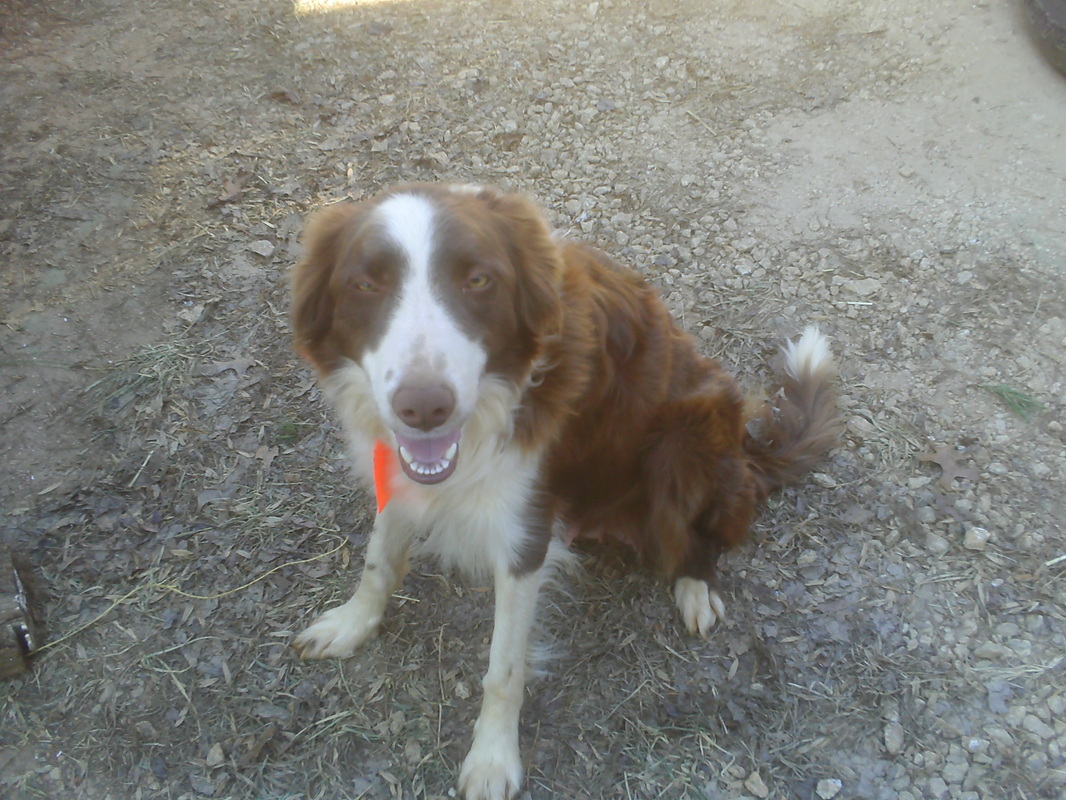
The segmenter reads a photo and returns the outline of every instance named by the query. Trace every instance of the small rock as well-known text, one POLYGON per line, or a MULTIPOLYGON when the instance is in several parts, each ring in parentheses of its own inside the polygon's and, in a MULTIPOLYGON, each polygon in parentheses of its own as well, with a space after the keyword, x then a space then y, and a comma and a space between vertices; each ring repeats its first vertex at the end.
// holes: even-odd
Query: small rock
POLYGON ((942 555, 946 553, 950 547, 950 543, 944 538, 933 532, 926 533, 925 547, 931 552, 937 555, 942 555))
POLYGON ((1016 639, 1010 639, 1006 644, 1014 653, 1023 658, 1029 658, 1032 652, 1032 642, 1028 640, 1015 638, 1016 639))
POLYGON ((1041 752, 1031 752, 1024 757, 1023 768, 1036 775, 1044 774, 1048 768, 1047 755, 1041 752))
POLYGON ((274 244, 267 240, 259 240, 248 245, 247 249, 263 257, 269 257, 273 255, 276 249, 274 244))
POLYGON ((830 800, 836 796, 842 789, 842 782, 838 779, 823 779, 818 782, 816 788, 817 795, 824 800, 830 800))
POLYGON ((974 656, 979 659, 994 660, 1001 658, 1009 654, 1007 648, 1002 645, 992 642, 985 641, 978 645, 973 651, 974 656))
POLYGON ((199 795, 206 797, 214 797, 216 792, 216 787, 213 781, 208 778, 199 775, 193 774, 189 776, 189 782, 194 791, 199 795))
POLYGON ((904 741, 904 730, 901 724, 893 721, 886 724, 884 731, 884 740, 886 751, 892 755, 896 755, 902 752, 904 741))
POLYGON ((860 297, 867 297, 876 293, 882 288, 882 284, 878 279, 872 278, 846 281, 844 287, 860 297))
POLYGON ((769 789, 757 771, 753 771, 744 782, 744 787, 758 798, 766 798, 769 794, 769 789))
MULTIPOLYGON (((1013 692, 1009 684, 1002 680, 995 680, 988 683, 986 687, 988 694, 988 706, 990 711, 1001 714, 1006 714, 1010 709, 1009 701, 1012 696, 1013 692)), ((1002 654, 1002 648, 997 645, 991 645, 992 648, 998 648, 990 654, 981 652, 982 648, 990 643, 986 643, 973 652, 976 657, 991 660, 1002 654)))
POLYGON ((872 422, 860 415, 854 415, 848 421, 847 426, 849 431, 861 437, 864 437, 874 433, 876 429, 872 422))
POLYGON ((978 551, 984 550, 987 543, 991 537, 991 532, 982 527, 974 526, 967 529, 965 535, 963 544, 968 549, 978 551))
POLYGON ((1051 713, 1057 717, 1061 717, 1066 715, 1066 699, 1061 695, 1054 695, 1047 700, 1047 705, 1051 713))
POLYGON ((1006 729, 996 725, 986 725, 983 730, 987 733, 991 740, 995 741, 998 746, 1007 748, 1015 746, 1015 740, 1006 729))
POLYGON ((939 798, 947 794, 949 790, 948 786, 940 776, 934 776, 928 783, 929 796, 935 798, 939 798))
POLYGON ((1038 736, 1043 740, 1048 740, 1055 737, 1055 731, 1049 726, 1037 717, 1029 713, 1024 719, 1022 725, 1026 730, 1038 736))
POLYGON ((839 485, 832 477, 824 473, 817 472, 811 474, 810 477, 813 481, 824 488, 837 488, 839 485))
POLYGON ((946 783, 951 784, 961 784, 970 766, 964 760, 962 762, 954 762, 946 764, 942 772, 942 776, 946 783))
POLYGON ((184 307, 177 312, 177 317, 182 321, 192 326, 201 319, 206 309, 204 304, 199 303, 188 307, 184 307))

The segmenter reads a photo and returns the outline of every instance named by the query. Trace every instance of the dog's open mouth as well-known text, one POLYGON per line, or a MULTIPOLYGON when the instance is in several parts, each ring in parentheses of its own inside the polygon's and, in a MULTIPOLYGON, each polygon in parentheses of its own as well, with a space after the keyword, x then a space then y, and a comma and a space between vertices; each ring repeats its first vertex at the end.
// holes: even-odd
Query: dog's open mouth
POLYGON ((408 477, 421 484, 434 484, 442 482, 454 472, 457 463, 458 447, 462 428, 441 436, 421 437, 417 438, 396 434, 400 466, 408 477))

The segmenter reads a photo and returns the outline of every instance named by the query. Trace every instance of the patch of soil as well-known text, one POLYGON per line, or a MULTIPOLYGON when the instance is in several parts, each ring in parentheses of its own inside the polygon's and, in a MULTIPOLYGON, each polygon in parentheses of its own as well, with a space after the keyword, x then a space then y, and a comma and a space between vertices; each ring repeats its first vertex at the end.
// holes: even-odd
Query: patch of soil
POLYGON ((0 536, 32 556, 45 591, 49 646, 0 701, 0 795, 11 798, 450 797, 476 714, 492 619, 488 592, 419 565, 403 586, 377 640, 347 663, 299 663, 288 642, 316 613, 349 593, 372 514, 367 497, 349 488, 341 446, 311 376, 290 352, 285 281, 305 214, 317 205, 409 180, 489 181, 535 194, 560 228, 598 244, 645 273, 686 327, 753 390, 767 381, 778 342, 815 321, 832 336, 841 364, 847 436, 816 475, 772 500, 750 544, 724 561, 728 619, 705 643, 684 635, 665 588, 599 552, 585 554, 585 576, 548 613, 557 656, 529 690, 521 726, 527 797, 1054 798, 1066 784, 1062 519, 1066 221, 1066 82, 1034 52, 1017 7, 961 2, 806 0, 797 3, 425 0, 370 3, 62 0, 0 7, 0 418, 0 536))

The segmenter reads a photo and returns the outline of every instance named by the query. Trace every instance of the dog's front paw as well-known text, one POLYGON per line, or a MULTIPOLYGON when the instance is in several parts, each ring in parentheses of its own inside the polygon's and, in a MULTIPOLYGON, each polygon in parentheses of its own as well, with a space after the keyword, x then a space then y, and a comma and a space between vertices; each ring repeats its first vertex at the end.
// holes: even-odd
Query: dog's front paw
POLYGON ((723 601, 717 592, 710 588, 706 581, 684 577, 678 579, 675 584, 675 601, 684 622, 689 632, 706 638, 716 622, 725 618, 725 609, 723 601))
POLYGON ((508 741, 509 737, 504 736, 491 741, 476 737, 473 745, 463 764, 459 779, 459 788, 466 800, 507 800, 517 793, 522 779, 522 768, 517 741, 508 741))
POLYGON ((354 596, 348 603, 324 612, 302 633, 293 642, 293 646, 303 659, 344 658, 351 656, 364 643, 376 635, 381 621, 381 614, 366 607, 354 596))

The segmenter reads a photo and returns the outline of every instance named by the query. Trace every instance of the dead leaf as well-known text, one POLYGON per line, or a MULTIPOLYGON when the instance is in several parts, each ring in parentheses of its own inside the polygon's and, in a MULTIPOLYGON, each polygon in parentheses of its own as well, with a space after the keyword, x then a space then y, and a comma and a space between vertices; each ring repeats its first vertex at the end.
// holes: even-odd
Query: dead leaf
POLYGON ((942 468, 942 474, 936 483, 946 491, 953 491, 953 481, 958 478, 964 478, 976 483, 980 475, 979 471, 971 468, 961 467, 957 461, 958 454, 954 448, 948 445, 940 445, 931 453, 917 456, 920 462, 934 462, 942 468))
POLYGON ((223 764, 225 760, 225 755, 222 747, 220 743, 215 743, 210 749, 207 754, 205 762, 207 766, 211 768, 219 766, 223 764))
POLYGON ((285 103, 297 106, 304 104, 302 98, 296 93, 286 89, 273 91, 268 97, 275 102, 285 103))
POLYGON ((256 737, 249 742, 248 751, 245 758, 246 763, 254 762, 258 760, 264 747, 272 740, 277 731, 277 726, 271 723, 256 737))
POLYGON ((256 452, 255 457, 262 461, 264 470, 268 470, 273 460, 276 458, 280 451, 277 446, 269 447, 266 445, 261 445, 256 452))
POLYGON ((208 207, 214 207, 231 202, 239 198, 243 190, 250 180, 253 174, 252 172, 241 172, 234 178, 224 178, 222 191, 213 201, 208 204, 208 207))

